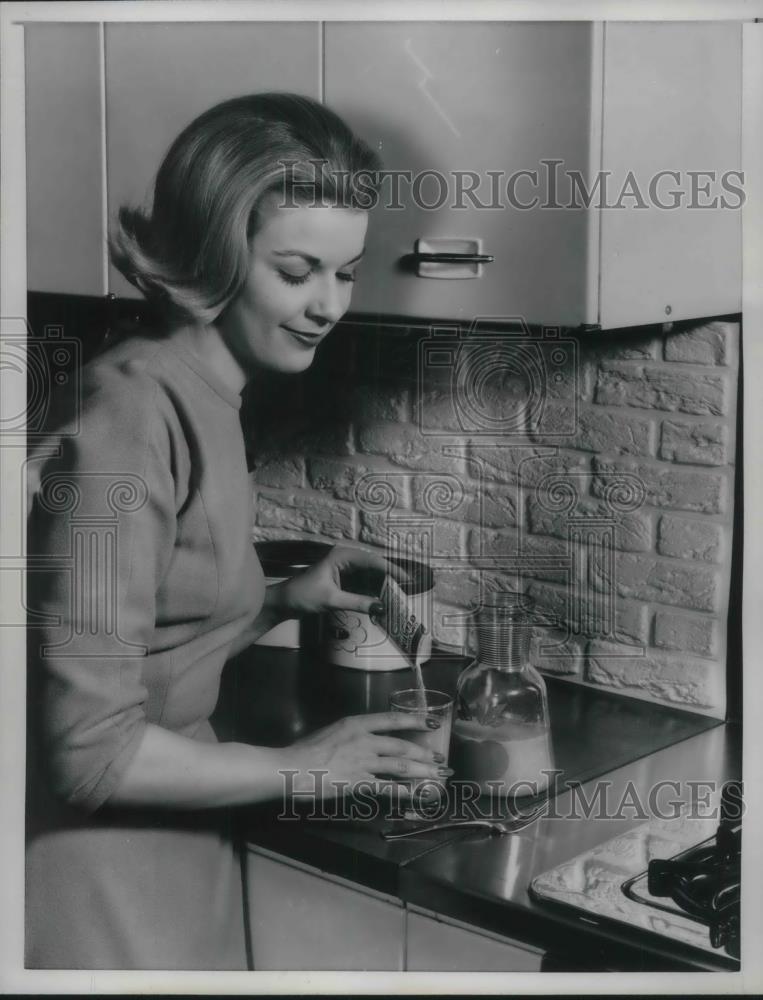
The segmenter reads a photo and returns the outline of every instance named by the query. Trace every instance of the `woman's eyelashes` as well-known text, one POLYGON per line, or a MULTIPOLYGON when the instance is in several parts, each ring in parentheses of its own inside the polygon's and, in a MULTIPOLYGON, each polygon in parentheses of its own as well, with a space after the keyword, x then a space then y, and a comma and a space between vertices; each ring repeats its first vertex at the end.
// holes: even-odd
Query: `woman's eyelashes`
MULTIPOLYGON (((289 285, 301 285, 307 282, 313 274, 313 271, 309 271, 303 274, 295 274, 295 273, 278 269, 279 276, 289 285)), ((343 282, 352 283, 356 281, 356 276, 355 272, 337 272, 336 277, 343 282)))

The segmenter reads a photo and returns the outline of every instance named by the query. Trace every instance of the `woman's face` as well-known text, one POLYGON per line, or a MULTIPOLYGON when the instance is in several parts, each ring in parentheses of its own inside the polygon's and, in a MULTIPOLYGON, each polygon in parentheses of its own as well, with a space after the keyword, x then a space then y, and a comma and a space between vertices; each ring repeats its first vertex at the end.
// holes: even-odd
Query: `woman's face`
POLYGON ((246 374, 257 368, 298 373, 311 365, 316 348, 349 307, 357 263, 362 255, 368 219, 365 211, 331 206, 278 206, 278 196, 272 195, 265 199, 260 211, 260 226, 253 239, 248 278, 241 292, 220 318, 217 325, 228 347, 246 374))

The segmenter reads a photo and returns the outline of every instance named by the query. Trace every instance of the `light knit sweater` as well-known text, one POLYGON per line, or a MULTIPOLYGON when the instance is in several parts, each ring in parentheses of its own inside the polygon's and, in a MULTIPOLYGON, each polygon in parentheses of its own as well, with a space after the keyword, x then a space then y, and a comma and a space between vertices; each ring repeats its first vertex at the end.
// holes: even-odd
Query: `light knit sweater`
POLYGON ((209 719, 217 700, 221 672, 232 643, 260 611, 265 580, 250 541, 251 500, 239 414, 241 401, 174 338, 133 337, 108 349, 83 369, 80 399, 62 397, 52 433, 36 447, 30 461, 28 553, 42 558, 41 568, 29 576, 30 623, 43 622, 29 632, 29 762, 26 951, 28 967, 214 969, 245 968, 240 874, 229 834, 227 813, 112 809, 107 802, 137 748, 147 721, 194 739, 215 740, 209 719))

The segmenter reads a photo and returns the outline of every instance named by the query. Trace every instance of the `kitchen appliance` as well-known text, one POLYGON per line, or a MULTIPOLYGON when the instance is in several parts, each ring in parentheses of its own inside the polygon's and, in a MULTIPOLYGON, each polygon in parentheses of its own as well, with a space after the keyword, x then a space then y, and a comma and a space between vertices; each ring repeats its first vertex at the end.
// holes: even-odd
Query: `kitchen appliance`
MULTIPOLYGON (((291 577, 318 562, 330 552, 333 545, 315 540, 277 540, 255 542, 255 549, 263 569, 267 586, 273 585, 291 577)), ((318 643, 319 616, 309 616, 303 619, 289 619, 281 622, 256 640, 256 644, 272 647, 295 649, 318 643)))
POLYGON ((534 899, 563 908, 591 924, 618 927, 638 943, 640 934, 657 935, 665 943, 713 957, 713 965, 738 969, 740 930, 740 891, 741 829, 739 783, 731 782, 723 786, 720 819, 717 806, 706 816, 697 816, 696 804, 682 808, 680 816, 668 819, 653 819, 532 879, 530 894, 534 899))
POLYGON ((738 804, 728 790, 736 786, 726 785, 722 796, 720 821, 714 836, 670 859, 652 859, 646 871, 622 884, 623 891, 629 898, 667 913, 685 914, 709 929, 709 941, 713 948, 724 948, 729 955, 739 958, 740 947, 741 818, 737 816, 738 804))

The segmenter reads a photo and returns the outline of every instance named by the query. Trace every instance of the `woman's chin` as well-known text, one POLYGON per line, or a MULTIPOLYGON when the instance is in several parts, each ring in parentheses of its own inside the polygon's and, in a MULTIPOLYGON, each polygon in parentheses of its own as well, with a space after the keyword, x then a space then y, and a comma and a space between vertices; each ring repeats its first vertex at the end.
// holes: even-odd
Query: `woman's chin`
POLYGON ((284 352, 266 362, 262 367, 285 374, 297 374, 306 370, 312 365, 315 357, 316 347, 311 349, 307 348, 295 351, 284 352))

